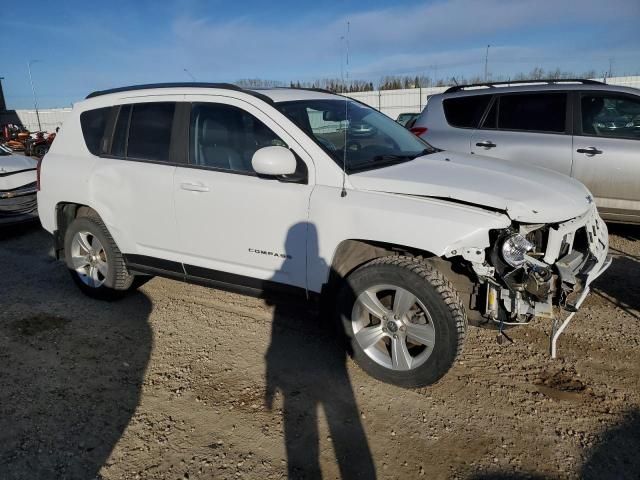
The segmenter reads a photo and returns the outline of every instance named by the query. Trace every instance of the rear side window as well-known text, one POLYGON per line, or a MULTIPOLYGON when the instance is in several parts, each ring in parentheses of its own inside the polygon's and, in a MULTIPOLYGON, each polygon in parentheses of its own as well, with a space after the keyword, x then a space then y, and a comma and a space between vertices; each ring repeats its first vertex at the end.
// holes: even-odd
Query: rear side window
POLYGON ((80 119, 81 127, 84 139, 87 147, 92 154, 97 155, 101 154, 100 147, 108 117, 111 109, 111 107, 102 108, 86 111, 80 114, 80 119))
POLYGON ((131 113, 129 132, 126 153, 127 158, 141 159, 164 162, 168 162, 170 157, 170 149, 172 125, 175 108, 175 102, 161 102, 159 103, 149 103, 135 104, 131 113))
POLYGON ((476 128, 481 120, 483 114, 491 99, 491 95, 477 95, 464 97, 445 99, 443 102, 444 113, 447 121, 451 126, 461 128, 476 128))
POLYGON ((564 133, 566 129, 566 111, 567 95, 563 93, 545 93, 541 94, 522 94, 504 95, 499 98, 498 117, 498 129, 558 133, 564 133))
POLYGON ((119 157, 126 157, 126 151, 128 136, 128 131, 129 123, 132 107, 132 105, 124 105, 120 107, 114 132, 111 149, 111 155, 119 157))

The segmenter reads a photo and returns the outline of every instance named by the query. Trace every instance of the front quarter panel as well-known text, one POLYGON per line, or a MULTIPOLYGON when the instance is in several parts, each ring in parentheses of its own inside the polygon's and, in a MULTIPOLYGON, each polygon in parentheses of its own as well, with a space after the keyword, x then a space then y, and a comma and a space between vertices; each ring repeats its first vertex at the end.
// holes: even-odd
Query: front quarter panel
POLYGON ((509 227, 511 222, 506 215, 477 208, 434 199, 411 196, 351 190, 342 198, 340 188, 317 186, 312 194, 309 221, 316 226, 317 238, 308 238, 308 278, 309 290, 319 292, 328 279, 329 269, 336 251, 342 241, 352 239, 388 243, 426 251, 438 256, 449 254, 457 247, 468 247, 485 248, 489 246, 489 230, 509 227))

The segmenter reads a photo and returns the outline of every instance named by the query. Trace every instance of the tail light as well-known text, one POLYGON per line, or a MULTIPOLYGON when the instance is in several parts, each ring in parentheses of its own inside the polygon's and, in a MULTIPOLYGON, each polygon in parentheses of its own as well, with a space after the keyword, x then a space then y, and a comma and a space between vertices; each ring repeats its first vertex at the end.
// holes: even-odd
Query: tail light
POLYGON ((428 131, 428 128, 426 127, 412 127, 410 130, 414 135, 419 136, 420 136, 428 131))
POLYGON ((36 177, 37 191, 41 191, 41 165, 44 157, 40 157, 37 162, 36 173, 36 177))

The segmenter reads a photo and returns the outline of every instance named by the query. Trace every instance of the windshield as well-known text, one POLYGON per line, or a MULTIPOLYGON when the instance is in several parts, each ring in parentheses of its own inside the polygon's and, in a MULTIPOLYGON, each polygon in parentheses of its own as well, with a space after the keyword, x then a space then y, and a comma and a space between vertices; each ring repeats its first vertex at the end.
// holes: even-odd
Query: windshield
POLYGON ((342 167, 344 161, 346 171, 350 173, 387 166, 412 160, 417 157, 435 152, 434 148, 414 135, 389 117, 369 107, 351 100, 307 100, 276 103, 277 108, 297 125, 306 132, 342 167))

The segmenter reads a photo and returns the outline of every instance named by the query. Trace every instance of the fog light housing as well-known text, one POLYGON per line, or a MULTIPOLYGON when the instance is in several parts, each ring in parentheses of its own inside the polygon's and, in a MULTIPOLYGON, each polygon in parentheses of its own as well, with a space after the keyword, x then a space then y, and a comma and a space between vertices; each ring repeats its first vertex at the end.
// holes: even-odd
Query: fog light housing
POLYGON ((525 255, 529 252, 534 249, 534 245, 523 236, 519 234, 513 234, 504 241, 501 247, 501 254, 504 261, 509 265, 513 267, 519 267, 525 263, 525 255))

